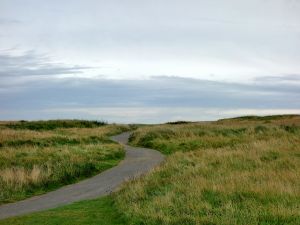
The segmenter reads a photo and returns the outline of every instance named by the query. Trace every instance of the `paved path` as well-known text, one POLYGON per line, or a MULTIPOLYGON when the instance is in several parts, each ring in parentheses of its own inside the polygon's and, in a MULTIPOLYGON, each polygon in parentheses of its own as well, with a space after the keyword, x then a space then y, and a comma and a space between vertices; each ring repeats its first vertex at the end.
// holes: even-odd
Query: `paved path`
POLYGON ((91 178, 81 181, 77 183, 65 186, 59 189, 39 196, 31 197, 31 198, 14 203, 7 204, 0 206, 0 219, 48 209, 68 204, 76 201, 95 198, 101 196, 107 195, 116 190, 119 185, 126 180, 132 179, 150 170, 154 167, 162 162, 164 158, 162 154, 157 151, 149 149, 131 147, 126 145, 130 134, 131 133, 127 132, 113 137, 111 139, 124 145, 126 153, 125 159, 122 161, 117 166, 107 170, 91 178))

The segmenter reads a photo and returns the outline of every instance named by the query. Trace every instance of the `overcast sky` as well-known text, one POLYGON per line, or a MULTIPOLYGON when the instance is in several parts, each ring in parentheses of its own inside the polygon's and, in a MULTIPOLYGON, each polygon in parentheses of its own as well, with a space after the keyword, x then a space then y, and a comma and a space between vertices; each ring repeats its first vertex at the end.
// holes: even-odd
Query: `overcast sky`
POLYGON ((300 0, 213 0, 207 1, 193 0, 125 0, 74 0, 70 1, 54 0, 49 1, 33 0, 0 0, 0 120, 17 119, 42 119, 69 118, 106 120, 110 122, 139 122, 152 123, 176 120, 209 120, 227 117, 254 114, 300 113, 300 0))

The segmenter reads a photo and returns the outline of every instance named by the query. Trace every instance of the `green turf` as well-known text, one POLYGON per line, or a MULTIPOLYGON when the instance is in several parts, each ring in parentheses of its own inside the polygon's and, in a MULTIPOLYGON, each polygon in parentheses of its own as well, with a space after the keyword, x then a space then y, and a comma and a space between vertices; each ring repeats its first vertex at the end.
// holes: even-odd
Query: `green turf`
POLYGON ((99 199, 82 201, 70 205, 57 208, 50 210, 7 219, 0 221, 0 225, 72 225, 86 225, 84 224, 93 225, 124 225, 128 224, 121 214, 115 206, 112 199, 109 195, 108 197, 103 197, 99 199))

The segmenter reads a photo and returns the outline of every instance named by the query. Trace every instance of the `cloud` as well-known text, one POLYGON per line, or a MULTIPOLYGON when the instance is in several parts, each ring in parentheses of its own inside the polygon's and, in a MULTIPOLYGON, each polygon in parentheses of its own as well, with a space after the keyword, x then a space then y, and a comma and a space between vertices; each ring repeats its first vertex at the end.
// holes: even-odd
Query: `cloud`
POLYGON ((1 18, 0 19, 0 25, 8 25, 21 24, 21 21, 16 19, 1 18))
POLYGON ((286 74, 288 75, 278 76, 266 76, 258 77, 254 80, 256 81, 261 82, 279 82, 283 83, 288 82, 300 82, 300 74, 286 74))
POLYGON ((100 78, 96 79, 74 78, 35 80, 27 84, 22 88, 17 88, 14 93, 11 88, 1 91, 0 102, 1 106, 0 115, 1 119, 44 118, 94 118, 98 117, 105 120, 114 121, 140 122, 144 122, 167 121, 171 119, 190 119, 195 120, 221 118, 231 115, 239 115, 257 112, 271 114, 282 112, 297 112, 300 108, 300 87, 293 84, 276 84, 256 83, 248 84, 221 82, 186 78, 160 76, 144 80, 112 80, 100 78))
MULTIPOLYGON (((0 48, 18 45, 25 49, 34 49, 38 51, 53 54, 64 62, 76 65, 89 65, 93 66, 93 62, 100 61, 103 66, 114 66, 114 69, 106 73, 107 77, 127 78, 160 74, 182 76, 191 76, 198 78, 207 79, 209 74, 214 73, 216 79, 236 81, 237 79, 244 80, 258 76, 285 74, 294 74, 300 70, 299 32, 300 26, 299 1, 289 1, 283 0, 263 1, 259 0, 245 1, 230 0, 226 1, 214 0, 209 1, 189 0, 141 1, 133 0, 123 3, 118 0, 105 1, 93 0, 87 2, 81 1, 68 2, 54 1, 41 2, 34 0, 28 0, 26 5, 22 4, 15 0, 1 0, 5 2, 0 9, 1 17, 12 18, 22 21, 21 26, 11 26, 5 27, 0 43, 0 48)), ((104 74, 102 70, 98 72, 104 74)))
POLYGON ((68 2, 55 0, 46 2, 30 0, 23 4, 15 0, 3 0, 0 9, 1 16, 0 21, 0 49, 12 49, 0 52, 0 119, 81 117, 88 118, 100 116, 104 119, 120 121, 160 121, 178 118, 197 120, 244 113, 277 113, 297 111, 300 107, 300 81, 299 77, 300 65, 299 37, 300 25, 300 2, 295 0, 291 1, 282 0, 264 1, 259 0, 247 1, 230 0, 226 1, 216 0, 207 1, 189 0, 142 1, 134 0, 123 2, 118 0, 104 1, 97 0, 68 2), (36 50, 16 54, 16 51, 31 49, 36 50))
POLYGON ((11 53, 7 53, 7 51, 3 51, 0 55, 0 77, 3 78, 3 77, 10 78, 17 77, 18 80, 20 77, 33 76, 47 76, 56 75, 75 74, 82 73, 83 70, 90 69, 90 67, 82 66, 74 65, 76 66, 69 66, 62 64, 53 62, 48 56, 44 55, 39 55, 32 51, 28 51, 20 55, 12 55, 11 53))
POLYGON ((296 81, 299 76, 293 75, 279 77, 275 76, 261 77, 250 83, 227 82, 172 76, 156 76, 145 79, 109 79, 101 77, 88 78, 90 67, 60 64, 52 60, 49 56, 36 54, 33 50, 17 55, 4 50, 0 56, 0 106, 0 119, 53 118, 71 117, 76 118, 94 118, 98 116, 109 121, 148 122, 163 121, 179 119, 189 119, 194 120, 220 118, 239 112, 239 114, 250 112, 288 112, 300 109, 300 84, 296 81))

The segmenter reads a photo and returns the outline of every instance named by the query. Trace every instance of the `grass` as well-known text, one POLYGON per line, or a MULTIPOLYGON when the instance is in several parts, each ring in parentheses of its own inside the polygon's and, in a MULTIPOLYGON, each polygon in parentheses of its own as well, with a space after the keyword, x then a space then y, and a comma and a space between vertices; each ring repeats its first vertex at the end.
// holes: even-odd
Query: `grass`
POLYGON ((225 120, 210 123, 170 124, 139 128, 131 138, 131 144, 157 149, 165 154, 169 155, 165 163, 150 174, 142 178, 128 183, 115 197, 116 205, 130 220, 130 224, 168 224, 172 225, 215 224, 222 224, 226 225, 239 224, 249 225, 254 224, 274 225, 285 224, 300 224, 300 129, 300 116, 267 117, 268 123, 262 118, 249 118, 225 120))
POLYGON ((92 200, 84 201, 72 204, 68 206, 60 207, 55 209, 37 213, 30 214, 25 216, 12 218, 0 221, 0 225, 61 225, 85 225, 124 225, 128 222, 123 218, 121 214, 116 207, 111 197, 104 197, 104 198, 92 200))
POLYGON ((166 161, 148 175, 136 180, 125 183, 120 191, 106 198, 93 201, 80 202, 70 206, 35 214, 4 220, 3 224, 33 224, 46 221, 50 224, 100 224, 155 225, 163 224, 170 225, 251 225, 258 224, 263 225, 300 224, 300 124, 300 116, 277 116, 265 119, 258 118, 229 119, 208 123, 176 123, 152 126, 144 126, 137 129, 131 137, 131 144, 141 146, 155 148, 167 155, 166 161), (87 207, 91 207, 89 211, 85 211, 87 207), (88 213, 82 215, 83 210, 88 213), (98 217, 100 221, 94 222, 98 217))
POLYGON ((76 120, 58 120, 38 121, 26 121, 22 120, 18 122, 13 121, 5 124, 6 127, 14 129, 19 129, 40 130, 53 130, 59 128, 91 128, 100 127, 106 125, 106 123, 102 121, 96 121, 76 120))
POLYGON ((95 122, 83 121, 55 121, 55 129, 48 129, 53 126, 53 121, 39 121, 37 122, 28 122, 36 126, 41 125, 40 129, 35 126, 35 130, 27 129, 27 125, 23 127, 25 122, 12 122, 6 123, 2 122, 0 126, 0 204, 17 201, 25 198, 52 190, 64 185, 76 182, 82 179, 93 175, 116 165, 125 155, 122 147, 109 140, 109 136, 129 129, 129 126, 113 125, 102 125, 98 127, 94 127, 95 122), (81 127, 83 123, 85 127, 81 127), (67 128, 63 128, 65 124, 67 128), (14 123, 14 126, 9 126, 14 123))

